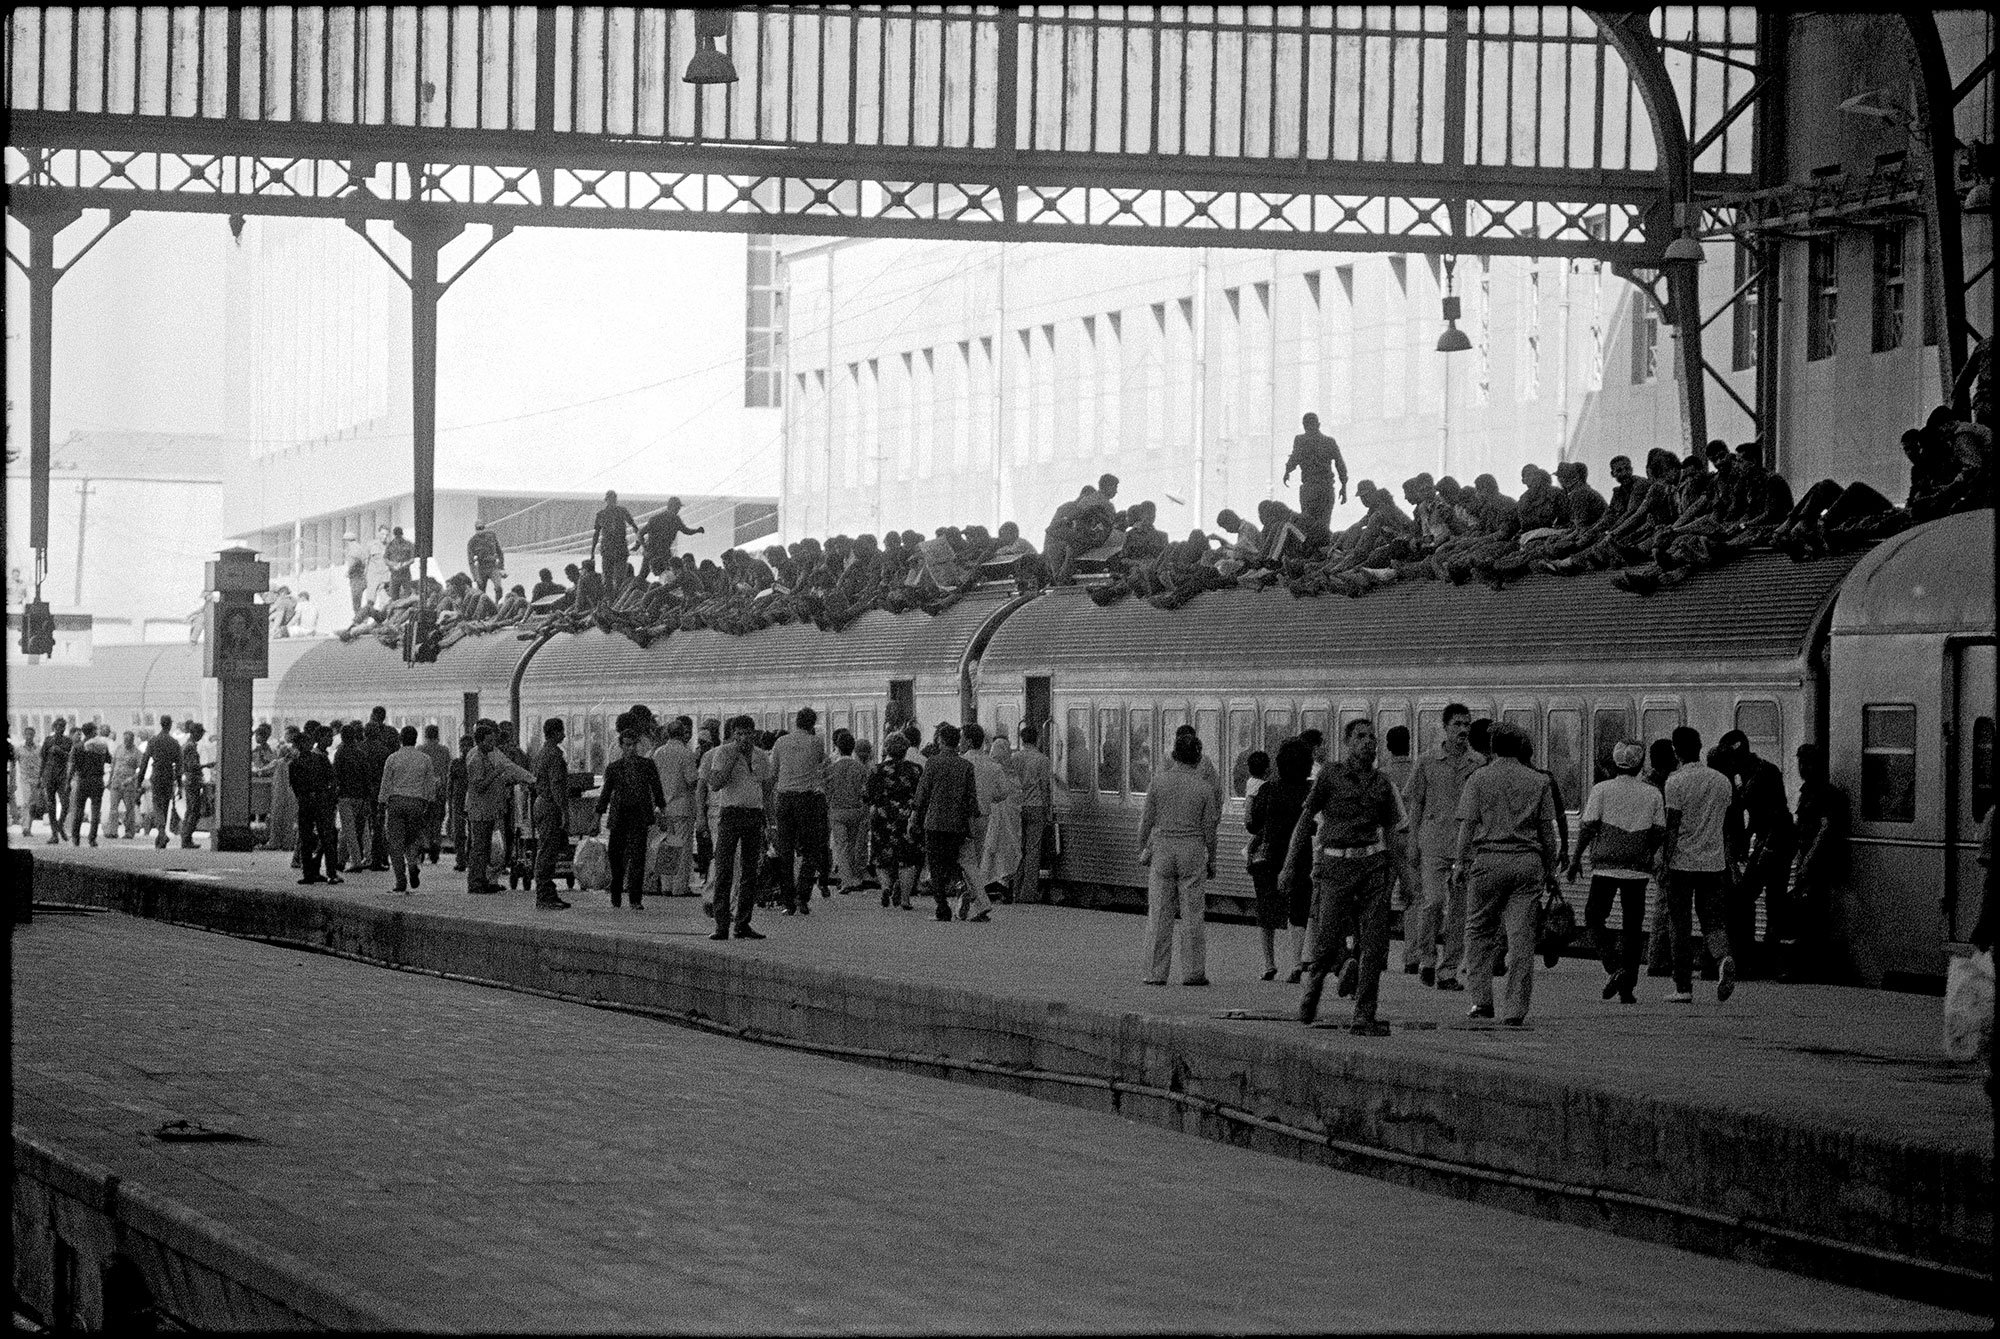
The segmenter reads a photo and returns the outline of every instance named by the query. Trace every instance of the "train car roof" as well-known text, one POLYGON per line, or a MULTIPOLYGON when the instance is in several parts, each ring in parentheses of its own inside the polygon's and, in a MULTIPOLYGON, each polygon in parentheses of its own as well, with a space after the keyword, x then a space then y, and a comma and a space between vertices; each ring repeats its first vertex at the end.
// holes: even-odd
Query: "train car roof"
POLYGON ((973 592, 939 615, 869 610, 842 632, 826 632, 809 623, 794 623, 737 635, 706 629, 674 632, 644 648, 622 635, 595 631, 554 638, 530 663, 523 690, 572 696, 575 688, 603 689, 613 682, 714 679, 729 684, 775 677, 795 686, 840 675, 863 677, 873 682, 872 692, 884 692, 888 679, 949 674, 955 681, 962 655, 985 622, 1015 595, 1009 588, 973 592))
POLYGON ((1617 589, 1608 571, 1565 577, 1534 574, 1497 592, 1475 581, 1462 586, 1426 580, 1392 584, 1353 598, 1335 595, 1296 598, 1280 586, 1202 593, 1179 610, 1163 611, 1132 597, 1099 609, 1081 588, 1060 588, 1018 610, 997 630, 981 662, 982 672, 1159 666, 1206 670, 1268 669, 1275 663, 1424 666, 1626 661, 1637 659, 1789 659, 1803 655, 1819 618, 1856 559, 1842 554, 1798 563, 1776 552, 1757 552, 1647 597, 1617 589))
POLYGON ((1990 509, 1953 515, 1906 531, 1879 544, 1859 561, 1842 589, 1833 614, 1832 631, 1836 635, 1936 632, 1993 632, 1994 512, 1990 509))
POLYGON ((356 713, 413 694, 453 697, 465 690, 508 687, 518 662, 529 646, 511 631, 467 638, 441 652, 435 662, 405 665, 401 650, 389 648, 372 636, 346 643, 329 638, 296 661, 278 684, 278 697, 290 714, 297 714, 292 704, 305 703, 318 712, 330 701, 356 713))
MULTIPOLYGON (((203 667, 202 646, 182 640, 170 643, 126 643, 93 647, 89 664, 52 663, 8 667, 8 703, 10 710, 79 706, 96 711, 110 705, 138 707, 157 702, 162 710, 186 710, 188 702, 199 701, 203 667)), ((271 675, 263 684, 274 684, 311 646, 303 641, 282 640, 271 642, 271 675)))

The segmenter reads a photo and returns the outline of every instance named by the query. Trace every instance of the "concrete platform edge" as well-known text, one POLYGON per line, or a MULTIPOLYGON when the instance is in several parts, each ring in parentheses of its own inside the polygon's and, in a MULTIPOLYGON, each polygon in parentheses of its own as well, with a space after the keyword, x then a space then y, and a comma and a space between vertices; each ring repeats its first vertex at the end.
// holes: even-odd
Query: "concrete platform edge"
POLYGON ((1677 1104, 1393 1052, 1326 1048, 1271 1029, 1067 1007, 572 927, 475 922, 452 916, 49 860, 38 865, 36 896, 594 1004, 629 1009, 873 1064, 939 1075, 1104 1110, 1207 1138, 1329 1165, 1499 1207, 1991 1314, 1991 1155, 1878 1139, 1856 1131, 1690 1103, 1677 1104))
POLYGON ((56 1329, 115 1329, 141 1308, 185 1329, 441 1331, 435 1322, 357 1290, 312 1265, 271 1248, 17 1125, 13 1134, 13 1235, 15 1292, 56 1329), (144 1282, 143 1293, 122 1280, 111 1265, 121 1258, 131 1262, 144 1282), (59 1282, 58 1244, 75 1254, 66 1280, 59 1282))

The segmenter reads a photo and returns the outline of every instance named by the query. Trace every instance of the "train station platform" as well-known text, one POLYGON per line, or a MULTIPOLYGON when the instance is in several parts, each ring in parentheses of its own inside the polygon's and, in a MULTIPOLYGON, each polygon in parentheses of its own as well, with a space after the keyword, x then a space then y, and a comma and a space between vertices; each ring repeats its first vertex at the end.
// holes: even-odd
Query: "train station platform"
MULTIPOLYGON (((926 911, 892 912, 864 895, 819 900, 811 917, 758 916, 767 940, 712 944, 695 899, 650 899, 644 912, 611 909, 606 894, 573 894, 573 911, 537 912, 526 893, 471 898, 443 864, 415 895, 391 894, 387 875, 353 877, 340 888, 296 888, 282 854, 227 855, 112 844, 94 851, 36 851, 36 899, 120 910, 140 917, 661 1017, 733 1036, 1120 1113, 1130 1119, 1539 1217, 1974 1310, 1992 1305, 1992 1122, 1980 1072, 1942 1059, 1938 1000, 1856 989, 1745 983, 1726 1006, 1698 987, 1694 1006, 1663 1003, 1663 981, 1645 981, 1636 1006, 1601 1002, 1599 969, 1576 959, 1539 974, 1530 1030, 1468 1026, 1463 995, 1439 995, 1398 974, 1384 981, 1385 1039, 1289 1022, 1298 989, 1262 981, 1254 927, 1210 925, 1210 989, 1141 985, 1139 919, 1056 907, 1000 907, 991 924, 937 923, 926 911)), ((1345 1022, 1346 1002, 1329 999, 1326 1021, 1345 1022)))
POLYGON ((151 1306, 156 1319, 206 1328, 749 1333, 1076 1333, 1451 1330, 1475 1332, 1973 1329, 1981 1317, 1482 1207, 1032 1099, 777 1050, 644 1019, 103 914, 43 917, 15 936, 14 1088, 17 1276, 48 1263, 57 1236, 79 1260, 68 1316, 90 1326, 151 1306), (185 1121, 230 1139, 169 1141, 153 1132, 185 1121), (90 1223, 110 1209, 119 1231, 90 1223))

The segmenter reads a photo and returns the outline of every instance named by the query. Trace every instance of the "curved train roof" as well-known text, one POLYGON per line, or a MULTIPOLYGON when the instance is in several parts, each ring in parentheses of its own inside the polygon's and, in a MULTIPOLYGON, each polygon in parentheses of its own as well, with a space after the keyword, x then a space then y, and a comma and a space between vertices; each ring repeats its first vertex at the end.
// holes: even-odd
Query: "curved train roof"
MULTIPOLYGON (((202 649, 198 643, 181 642, 116 644, 94 647, 89 664, 51 663, 9 666, 7 696, 9 710, 28 711, 37 709, 135 712, 148 717, 161 711, 184 712, 199 707, 205 690, 202 649)), ((257 710, 267 711, 270 697, 282 675, 314 647, 312 642, 286 639, 271 642, 271 676, 256 684, 257 710)))
POLYGON ((1163 611, 1132 597, 1099 609, 1080 588, 1060 588, 1025 606, 1002 624, 986 650, 980 669, 1020 672, 1144 665, 1224 670, 1268 668, 1274 663, 1416 666, 1628 661, 1638 659, 1788 659, 1803 655, 1817 622, 1856 559, 1844 554, 1798 562, 1773 552, 1757 552, 1722 567, 1697 572, 1681 585, 1644 597, 1615 588, 1607 571, 1564 577, 1534 574, 1497 592, 1476 581, 1460 586, 1432 581, 1397 583, 1352 599, 1339 595, 1296 598, 1281 587, 1205 592, 1177 611, 1163 611))
POLYGON ((1835 606, 1831 627, 1835 636, 1934 631, 1990 633, 1994 627, 1994 512, 1983 510, 1955 515, 1911 529, 1880 543, 1857 563, 1835 606))
POLYGON ((509 633, 467 638, 442 652, 435 662, 405 665, 400 650, 387 647, 371 636, 345 643, 330 638, 294 663, 278 684, 277 697, 285 712, 336 710, 357 711, 379 704, 451 699, 467 690, 506 691, 528 643, 509 633))
POLYGON ((955 682, 961 658, 982 625, 1014 595, 1008 590, 973 592, 939 615, 869 611, 838 634, 798 623, 763 629, 740 636, 707 629, 675 632, 643 648, 622 635, 594 631, 555 638, 535 656, 524 679, 524 691, 573 699, 580 688, 595 691, 614 683, 715 680, 733 684, 777 678, 788 687, 843 674, 868 679, 878 693, 889 679, 949 676, 955 682))

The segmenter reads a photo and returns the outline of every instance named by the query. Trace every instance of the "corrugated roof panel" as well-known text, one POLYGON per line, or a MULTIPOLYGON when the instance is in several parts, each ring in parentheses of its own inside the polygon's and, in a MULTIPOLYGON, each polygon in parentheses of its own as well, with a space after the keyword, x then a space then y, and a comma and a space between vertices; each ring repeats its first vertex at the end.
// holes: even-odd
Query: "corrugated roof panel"
POLYGON ((435 663, 406 665, 399 650, 388 648, 370 636, 346 644, 331 639, 315 647, 296 662, 278 684, 278 708, 287 716, 324 713, 343 715, 381 704, 397 712, 404 704, 428 706, 455 701, 465 691, 481 692, 482 707, 489 716, 504 715, 506 697, 516 665, 530 644, 509 632, 465 639, 442 652, 435 663))
POLYGON ((1012 590, 975 592, 938 616, 916 612, 894 615, 878 610, 867 612, 841 633, 824 632, 810 624, 788 624, 738 636, 711 630, 675 632, 643 648, 622 635, 593 632, 555 638, 530 664, 523 690, 560 699, 574 698, 579 686, 601 687, 613 683, 648 684, 716 680, 732 684, 774 678, 800 684, 837 675, 865 678, 879 685, 892 678, 956 677, 961 656, 985 620, 1013 596, 1012 590))
POLYGON ((1282 588, 1209 592, 1170 612, 1133 598, 1099 609, 1079 587, 1056 590, 1015 612, 996 632, 981 662, 985 671, 1140 664, 1208 670, 1269 665, 1275 656, 1288 661, 1398 666, 1677 659, 1792 658, 1803 653, 1814 623, 1855 561, 1849 554, 1798 562, 1766 551, 1694 575, 1679 586, 1645 597, 1617 589, 1606 571, 1564 578, 1535 574, 1497 592, 1475 581, 1462 586, 1430 581, 1398 583, 1358 596, 1295 597, 1282 588))

